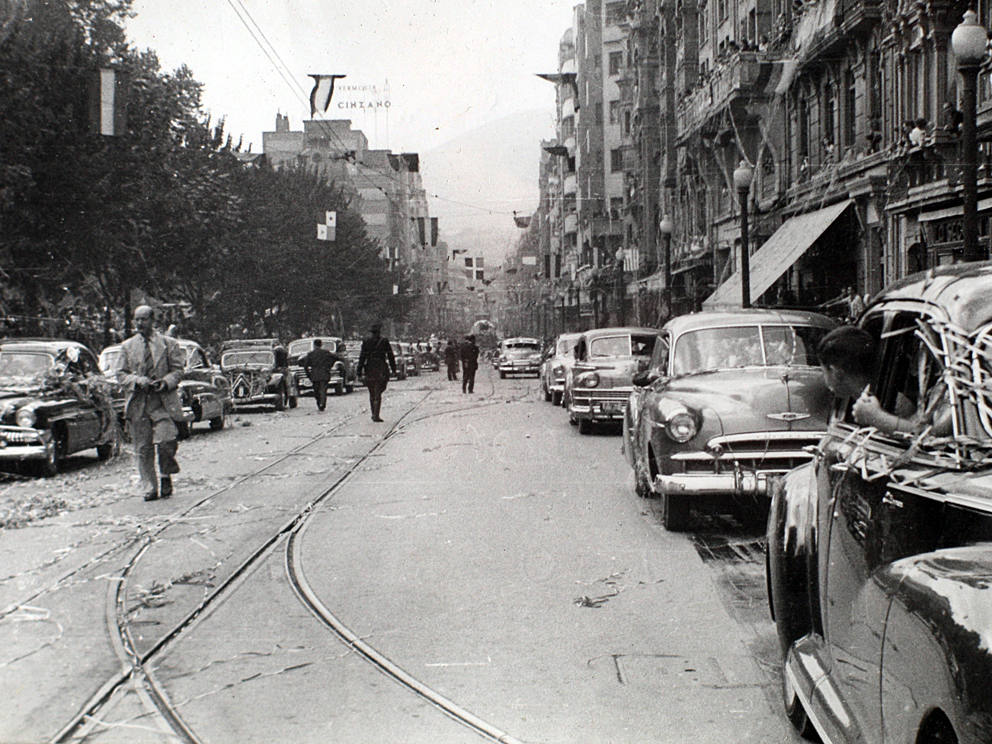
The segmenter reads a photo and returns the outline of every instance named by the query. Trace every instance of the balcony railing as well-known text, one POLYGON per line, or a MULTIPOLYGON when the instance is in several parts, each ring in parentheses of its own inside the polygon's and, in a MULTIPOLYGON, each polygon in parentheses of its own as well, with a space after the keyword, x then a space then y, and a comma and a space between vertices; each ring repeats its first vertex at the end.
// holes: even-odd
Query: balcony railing
POLYGON ((677 111, 677 121, 678 135, 681 136, 694 130, 716 112, 738 97, 762 92, 757 89, 762 64, 770 64, 761 52, 738 52, 723 64, 715 68, 711 75, 680 101, 677 111))

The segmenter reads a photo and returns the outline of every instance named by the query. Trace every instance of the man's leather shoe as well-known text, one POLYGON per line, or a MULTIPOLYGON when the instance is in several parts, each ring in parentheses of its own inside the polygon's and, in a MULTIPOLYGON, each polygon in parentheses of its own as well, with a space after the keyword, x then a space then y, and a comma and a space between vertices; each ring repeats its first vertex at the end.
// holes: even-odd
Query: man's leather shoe
POLYGON ((143 497, 145 501, 151 501, 158 500, 159 496, 155 491, 151 491, 146 493, 143 497))
POLYGON ((383 422, 383 419, 377 416, 373 416, 375 417, 372 417, 372 421, 377 422, 383 422))
POLYGON ((160 481, 160 495, 162 499, 168 498, 173 494, 173 487, 170 476, 163 476, 160 481))

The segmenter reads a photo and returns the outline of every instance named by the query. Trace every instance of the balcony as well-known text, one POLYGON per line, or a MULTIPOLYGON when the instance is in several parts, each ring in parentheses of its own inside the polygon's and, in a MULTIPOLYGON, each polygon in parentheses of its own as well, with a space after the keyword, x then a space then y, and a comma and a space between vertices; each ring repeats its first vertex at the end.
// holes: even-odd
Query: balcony
POLYGON ((622 218, 612 219, 605 217, 594 217, 591 221, 592 235, 623 235, 624 226, 624 222, 622 218))
POLYGON ((763 65, 772 64, 764 60, 766 55, 756 52, 739 52, 723 64, 715 68, 712 74, 679 102, 677 110, 677 130, 679 139, 694 131, 711 116, 739 97, 748 97, 765 92, 759 85, 764 78, 761 74, 763 65))
POLYGON ((838 0, 836 12, 840 22, 840 29, 844 35, 856 34, 873 27, 882 19, 882 0, 838 0))
POLYGON ((563 188, 563 193, 566 195, 573 195, 576 193, 577 185, 577 179, 576 174, 567 174, 564 179, 563 188))
POLYGON ((573 234, 577 232, 578 226, 578 221, 577 214, 573 212, 565 215, 563 226, 563 232, 566 234, 573 234))

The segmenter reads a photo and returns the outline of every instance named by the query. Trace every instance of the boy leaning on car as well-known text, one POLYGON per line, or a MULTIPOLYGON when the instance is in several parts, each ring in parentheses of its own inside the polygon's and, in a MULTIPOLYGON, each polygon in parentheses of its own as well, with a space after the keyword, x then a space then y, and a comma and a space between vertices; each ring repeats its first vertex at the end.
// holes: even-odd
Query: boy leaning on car
POLYGON ((153 308, 142 304, 134 310, 135 334, 121 344, 122 351, 114 371, 126 390, 125 413, 135 450, 144 499, 150 501, 171 496, 173 491, 171 475, 179 472, 180 468, 175 459, 178 433, 175 421, 184 419, 177 389, 183 374, 185 359, 184 351, 175 340, 155 331, 153 308), (156 477, 155 462, 157 451, 160 479, 156 477))

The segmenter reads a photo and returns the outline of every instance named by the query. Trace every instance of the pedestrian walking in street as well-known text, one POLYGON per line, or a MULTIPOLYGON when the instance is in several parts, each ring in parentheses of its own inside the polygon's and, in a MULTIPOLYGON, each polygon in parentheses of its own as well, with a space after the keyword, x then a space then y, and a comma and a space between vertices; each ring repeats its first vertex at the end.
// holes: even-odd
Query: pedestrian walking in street
POLYGON ((301 363, 307 376, 312 382, 317 409, 322 412, 326 409, 327 393, 327 387, 333 367, 340 359, 336 354, 324 348, 321 339, 315 339, 313 343, 314 348, 303 357, 301 363))
POLYGON ((157 332, 154 327, 154 312, 147 304, 136 307, 133 315, 136 333, 124 342, 115 372, 126 391, 125 414, 134 446, 144 499, 148 501, 170 497, 174 491, 171 476, 180 470, 176 459, 178 431, 175 422, 184 420, 177 388, 183 374, 186 354, 174 339, 157 332), (158 461, 158 477, 156 473, 156 453, 158 461))
POLYGON ((396 362, 390 342, 381 335, 381 323, 374 323, 371 328, 369 336, 363 340, 357 369, 357 376, 364 379, 369 392, 371 413, 372 420, 376 422, 384 421, 380 416, 382 395, 387 386, 390 374, 396 374, 396 362))
POLYGON ((446 345, 444 353, 445 362, 447 369, 447 379, 450 381, 457 381, 458 377, 457 374, 459 359, 459 352, 458 345, 455 339, 449 339, 446 345))
POLYGON ((460 350, 460 357, 462 365, 462 392, 470 394, 474 392, 475 375, 478 367, 479 347, 475 344, 475 335, 471 334, 465 337, 465 341, 461 345, 460 350))

